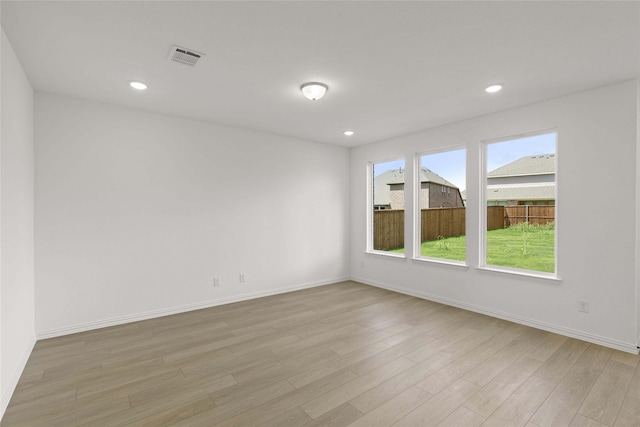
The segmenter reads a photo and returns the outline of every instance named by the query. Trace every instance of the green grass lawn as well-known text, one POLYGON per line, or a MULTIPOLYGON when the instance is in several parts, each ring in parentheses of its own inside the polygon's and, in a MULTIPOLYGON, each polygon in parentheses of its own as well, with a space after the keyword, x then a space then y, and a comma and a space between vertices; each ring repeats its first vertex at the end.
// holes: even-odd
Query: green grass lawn
MULTIPOLYGON (((526 223, 503 229, 487 231, 487 265, 501 266, 545 272, 555 272, 554 236, 555 232, 553 224, 546 226, 535 226, 526 223)), ((461 236, 423 242, 421 246, 421 256, 453 260, 464 261, 466 256, 466 236, 461 236)), ((401 248, 391 251, 403 253, 405 249, 401 248)))

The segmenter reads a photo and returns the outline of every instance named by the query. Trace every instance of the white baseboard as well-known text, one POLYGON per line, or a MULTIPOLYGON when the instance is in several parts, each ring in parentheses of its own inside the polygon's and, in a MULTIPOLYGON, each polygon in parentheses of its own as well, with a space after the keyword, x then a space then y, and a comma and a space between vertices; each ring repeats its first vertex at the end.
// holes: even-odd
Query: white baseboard
POLYGON ((98 329, 128 323, 181 313, 227 304, 284 293, 350 280, 350 277, 337 277, 339 278, 328 279, 268 290, 255 292, 190 304, 142 313, 138 313, 109 319, 75 325, 67 327, 36 332, 37 339, 45 339, 98 329))
POLYGON ((428 300, 494 317, 520 324, 547 331, 592 343, 615 349, 634 354, 639 354, 638 344, 633 343, 627 343, 592 334, 587 333, 515 315, 494 310, 483 307, 441 297, 427 293, 408 289, 359 277, 352 276, 350 280, 373 286, 428 300))
POLYGON ((17 369, 12 373, 7 387, 1 391, 0 408, 0 421, 3 417, 13 394, 26 365, 36 343, 36 338, 34 336, 25 350, 21 358, 17 369))

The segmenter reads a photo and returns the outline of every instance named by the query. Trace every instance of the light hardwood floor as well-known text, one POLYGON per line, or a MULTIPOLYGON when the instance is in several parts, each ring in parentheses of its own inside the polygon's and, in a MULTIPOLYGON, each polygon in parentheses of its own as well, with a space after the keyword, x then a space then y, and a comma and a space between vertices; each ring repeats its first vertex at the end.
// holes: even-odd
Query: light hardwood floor
POLYGON ((331 285, 56 338, 37 342, 2 422, 2 426, 119 426, 126 425, 155 426, 393 426, 640 426, 640 358, 634 355, 412 297, 351 282, 331 285))

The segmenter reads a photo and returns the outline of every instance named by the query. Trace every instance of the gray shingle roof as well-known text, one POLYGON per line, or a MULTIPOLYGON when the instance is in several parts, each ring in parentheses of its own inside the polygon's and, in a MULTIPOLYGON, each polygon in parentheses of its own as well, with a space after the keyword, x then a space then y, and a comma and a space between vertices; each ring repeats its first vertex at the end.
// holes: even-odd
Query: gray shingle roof
POLYGON ((388 183, 391 182, 404 182, 404 168, 389 170, 375 177, 374 178, 374 205, 386 205, 390 204, 390 189, 388 183))
POLYGON ((493 186, 486 189, 486 197, 487 201, 494 201, 498 200, 502 201, 515 200, 525 201, 534 200, 555 200, 555 185, 547 185, 539 186, 493 186))
MULTIPOLYGON (((454 188, 459 188, 453 184, 429 169, 422 167, 420 173, 420 180, 422 183, 427 182, 432 182, 441 185, 445 185, 454 188)), ((394 175, 394 179, 386 183, 388 184, 393 184, 404 183, 405 181, 404 174, 405 176, 405 169, 401 169, 399 173, 396 169, 397 174, 394 175)), ((383 176, 383 174, 379 176, 383 176)))
POLYGON ((521 158, 491 171, 487 175, 487 177, 510 176, 542 174, 551 174, 556 172, 556 158, 555 154, 545 154, 543 155, 535 155, 525 156, 521 158))

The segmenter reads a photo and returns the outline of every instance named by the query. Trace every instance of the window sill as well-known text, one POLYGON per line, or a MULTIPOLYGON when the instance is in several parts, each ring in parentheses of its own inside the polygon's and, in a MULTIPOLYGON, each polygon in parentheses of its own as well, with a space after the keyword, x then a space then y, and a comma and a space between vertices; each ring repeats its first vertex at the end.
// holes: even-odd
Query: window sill
POLYGON ((534 271, 514 269, 504 267, 486 266, 476 267, 476 270, 490 273, 494 273, 502 275, 512 275, 525 277, 535 279, 539 279, 543 281, 547 281, 555 284, 559 284, 563 280, 554 273, 534 272, 534 271))
POLYGON ((400 259, 407 259, 406 254, 388 252, 384 251, 377 251, 373 250, 371 251, 366 251, 365 253, 369 255, 373 255, 386 257, 400 259))
POLYGON ((465 262, 459 261, 434 258, 419 257, 410 259, 413 261, 432 264, 456 267, 466 269, 470 268, 465 262))

